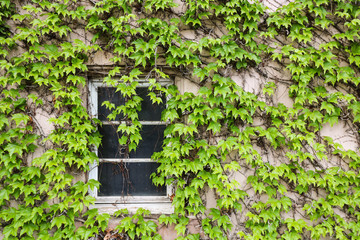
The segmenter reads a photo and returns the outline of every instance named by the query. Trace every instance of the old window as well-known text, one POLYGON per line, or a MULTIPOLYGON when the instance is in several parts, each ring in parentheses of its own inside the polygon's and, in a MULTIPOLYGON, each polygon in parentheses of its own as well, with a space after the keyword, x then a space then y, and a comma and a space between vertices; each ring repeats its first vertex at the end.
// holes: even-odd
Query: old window
MULTIPOLYGON (((171 204, 169 199, 170 191, 170 186, 157 187, 151 182, 150 175, 157 169, 158 164, 150 159, 152 155, 155 151, 161 151, 166 123, 161 121, 161 113, 166 106, 166 98, 162 97, 163 103, 159 104, 152 104, 148 92, 148 83, 141 81, 136 90, 137 95, 142 98, 141 111, 138 112, 139 120, 142 125, 141 134, 142 139, 139 143, 136 151, 129 151, 128 146, 119 144, 119 140, 121 136, 117 129, 119 125, 125 123, 122 115, 117 115, 115 121, 111 121, 106 117, 112 112, 105 107, 102 103, 108 101, 118 106, 125 104, 125 100, 120 92, 116 92, 116 88, 106 86, 99 81, 92 81, 90 85, 90 102, 92 115, 97 118, 103 123, 99 128, 99 132, 103 135, 101 146, 96 150, 99 158, 99 163, 92 166, 89 174, 89 178, 98 180, 101 184, 100 188, 91 193, 96 199, 96 207, 113 208, 113 210, 120 208, 127 208, 134 211, 139 207, 147 208, 155 213, 157 212, 161 213, 172 212, 171 204)), ((172 82, 165 80, 160 83, 165 86, 172 82)))

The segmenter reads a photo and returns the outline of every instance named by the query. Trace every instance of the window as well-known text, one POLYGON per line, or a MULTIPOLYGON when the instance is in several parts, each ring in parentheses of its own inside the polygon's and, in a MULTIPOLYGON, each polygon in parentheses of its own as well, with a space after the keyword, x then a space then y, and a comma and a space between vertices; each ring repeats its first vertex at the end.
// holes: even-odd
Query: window
MULTIPOLYGON (((94 163, 91 167, 89 178, 98 180, 101 186, 90 194, 96 198, 96 207, 100 209, 107 209, 106 212, 110 212, 122 208, 127 208, 131 211, 136 211, 137 208, 142 207, 150 210, 154 213, 173 213, 169 197, 170 193, 170 186, 157 187, 151 183, 150 175, 158 168, 158 163, 151 160, 152 154, 156 151, 161 151, 166 123, 161 121, 161 113, 164 109, 166 105, 165 97, 162 104, 153 105, 148 94, 148 88, 149 84, 141 81, 136 90, 137 95, 143 99, 141 106, 141 111, 138 112, 139 120, 142 125, 141 134, 142 139, 139 143, 136 151, 130 151, 126 145, 119 145, 120 133, 116 131, 120 124, 124 123, 121 115, 116 116, 115 121, 109 121, 107 117, 111 111, 101 104, 106 100, 118 107, 126 103, 120 92, 116 92, 116 88, 105 86, 101 81, 92 81, 90 85, 90 100, 91 114, 102 122, 102 126, 99 127, 99 131, 103 136, 101 144, 96 152, 99 158, 99 164, 94 163)), ((160 84, 164 85, 168 85, 172 82, 163 80, 160 84)))

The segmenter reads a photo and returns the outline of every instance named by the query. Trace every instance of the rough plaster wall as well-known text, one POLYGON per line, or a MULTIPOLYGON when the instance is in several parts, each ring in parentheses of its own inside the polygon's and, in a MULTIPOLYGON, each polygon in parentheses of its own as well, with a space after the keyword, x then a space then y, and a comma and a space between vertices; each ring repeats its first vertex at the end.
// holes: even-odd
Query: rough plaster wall
POLYGON ((356 138, 357 133, 356 130, 352 129, 347 122, 343 121, 339 121, 339 123, 332 126, 329 124, 324 125, 323 128, 320 133, 323 136, 328 136, 332 138, 333 138, 334 142, 342 144, 345 150, 351 150, 356 151, 359 149, 359 145, 356 143, 358 142, 356 138))
POLYGON ((272 11, 270 12, 276 11, 276 9, 280 8, 280 7, 285 5, 293 1, 291 0, 260 0, 260 2, 262 2, 267 8, 268 6, 268 11, 272 11))

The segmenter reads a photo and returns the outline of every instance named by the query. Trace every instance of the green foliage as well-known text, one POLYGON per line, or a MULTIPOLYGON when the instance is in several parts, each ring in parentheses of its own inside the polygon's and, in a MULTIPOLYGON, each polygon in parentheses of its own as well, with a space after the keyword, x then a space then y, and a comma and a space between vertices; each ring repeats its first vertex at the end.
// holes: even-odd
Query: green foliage
POLYGON ((112 0, 90 1, 88 6, 81 6, 81 1, 25 1, 21 5, 9 0, 0 0, 0 218, 4 239, 88 239, 110 233, 122 238, 139 239, 162 239, 157 232, 160 226, 174 225, 180 239, 234 239, 238 236, 242 239, 359 239, 359 153, 322 134, 324 126, 336 127, 345 122, 358 138, 360 115, 360 96, 358 85, 360 81, 359 6, 358 1, 296 0, 270 13, 263 4, 257 1, 237 0, 221 1, 211 0, 188 0, 183 3, 167 0, 112 0), (101 142, 101 137, 97 130, 98 120, 91 117, 87 109, 83 90, 87 88, 88 65, 99 52, 111 57, 112 67, 103 77, 103 83, 114 88, 127 100, 124 105, 116 106, 108 101, 101 104, 112 112, 106 117, 112 122, 120 114, 126 123, 119 125, 120 145, 127 145, 130 151, 135 150, 141 139, 140 133, 142 126, 138 115, 143 101, 135 92, 140 80, 147 84, 151 101, 155 104, 163 102, 161 96, 167 97, 167 107, 162 114, 162 121, 168 122, 162 151, 152 156, 161 165, 151 178, 156 185, 172 185, 175 189, 172 198, 174 214, 161 216, 155 221, 149 219, 150 211, 140 208, 133 216, 124 209, 115 213, 120 222, 114 229, 108 230, 109 214, 100 214, 97 209, 88 209, 96 200, 87 193, 100 185, 95 179, 84 182, 73 177, 87 172, 91 163, 99 159, 93 151, 101 142), (245 90, 234 82, 230 73, 244 73, 250 68, 260 73, 270 63, 279 65, 291 78, 287 81, 289 97, 294 101, 290 106, 272 102, 282 80, 263 74, 266 82, 258 95, 245 90), (189 79, 199 87, 197 93, 181 92, 174 86, 162 87, 160 79, 189 79), (35 117, 37 109, 50 109, 54 129, 46 136, 35 117), (195 216, 201 232, 189 234, 190 216, 195 216), (190 40, 183 35, 183 30, 192 30, 197 36, 196 40, 190 40), (241 174, 246 176, 246 184, 237 182, 241 174), (207 202, 209 194, 214 196, 213 205, 207 202))
POLYGON ((6 21, 13 13, 13 7, 14 7, 10 0, 3 0, 1 1, 0 2, 0 37, 6 37, 9 35, 10 29, 8 25, 7 26, 6 21))
MULTIPOLYGON (((151 214, 151 211, 139 208, 135 214, 131 216, 127 216, 122 219, 121 220, 118 226, 114 229, 117 230, 121 233, 127 234, 131 239, 161 239, 161 236, 157 232, 157 225, 154 221, 148 220, 143 219, 151 214)), ((123 210, 116 211, 114 215, 116 216, 120 215, 127 214, 127 209, 123 210)))

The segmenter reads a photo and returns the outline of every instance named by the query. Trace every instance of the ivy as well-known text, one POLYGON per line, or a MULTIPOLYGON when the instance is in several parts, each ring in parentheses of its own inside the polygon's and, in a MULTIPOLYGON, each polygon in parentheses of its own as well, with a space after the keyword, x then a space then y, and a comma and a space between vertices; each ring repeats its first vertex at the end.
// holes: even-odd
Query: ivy
POLYGON ((0 220, 3 237, 9 239, 77 239, 101 238, 160 239, 159 228, 174 226, 179 239, 299 239, 312 238, 357 239, 359 235, 359 152, 342 141, 324 135, 325 130, 346 127, 358 141, 360 110, 358 83, 360 62, 359 23, 360 6, 357 1, 296 0, 272 12, 258 1, 189 0, 182 2, 166 0, 100 1, 22 1, 0 0, 0 220), (160 165, 151 178, 156 185, 172 185, 175 193, 171 196, 174 214, 155 216, 141 207, 134 215, 123 209, 111 215, 100 213, 94 206, 95 199, 87 192, 100 186, 96 180, 83 181, 77 177, 87 175, 91 164, 99 160, 93 150, 101 144, 101 137, 97 129, 100 121, 92 117, 86 107, 85 93, 89 83, 87 79, 93 72, 91 62, 102 53, 111 63, 110 69, 99 73, 105 85, 115 88, 127 102, 119 107, 109 101, 101 103, 112 112, 106 117, 111 121, 121 114, 126 124, 119 124, 120 144, 127 145, 130 151, 135 150, 140 141, 142 125, 138 115, 143 99, 135 92, 140 80, 147 83, 150 99, 156 105, 167 99, 167 107, 162 114, 162 120, 167 123, 162 151, 154 153, 153 158, 160 165), (234 76, 254 71, 264 80, 257 93, 234 81, 234 76), (197 86, 196 92, 187 92, 174 86, 163 87, 160 79, 183 79, 197 86), (39 110, 46 111, 50 117, 51 131, 45 134, 37 115, 39 110), (286 105, 277 100, 281 85, 286 86, 290 100, 286 105), (196 221, 201 232, 189 232, 190 221, 196 221), (118 224, 112 229, 108 228, 110 218, 117 218, 118 224), (189 31, 195 34, 195 40, 183 33, 189 31), (271 72, 276 70, 279 74, 273 78, 271 72), (215 198, 210 205, 209 194, 215 198))

